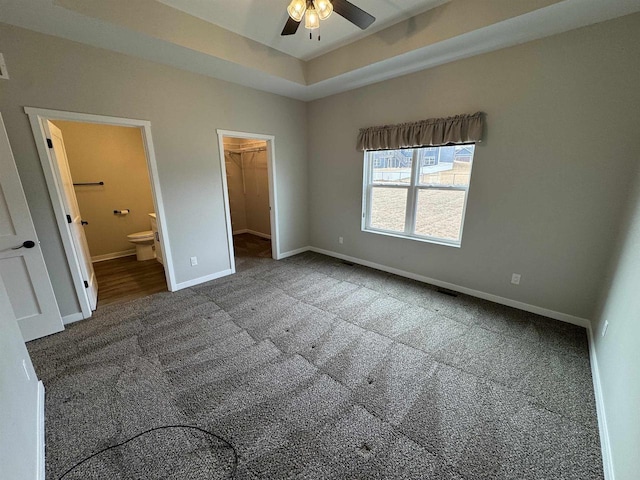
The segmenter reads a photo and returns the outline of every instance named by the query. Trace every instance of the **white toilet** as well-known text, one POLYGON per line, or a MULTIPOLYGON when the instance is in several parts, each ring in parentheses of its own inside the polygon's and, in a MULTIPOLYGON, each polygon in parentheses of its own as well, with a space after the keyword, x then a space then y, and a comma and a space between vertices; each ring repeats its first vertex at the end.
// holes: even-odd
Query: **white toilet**
POLYGON ((127 235, 127 240, 136 246, 136 253, 137 261, 141 261, 150 260, 155 258, 154 243, 154 233, 151 229, 147 231, 138 232, 127 235))

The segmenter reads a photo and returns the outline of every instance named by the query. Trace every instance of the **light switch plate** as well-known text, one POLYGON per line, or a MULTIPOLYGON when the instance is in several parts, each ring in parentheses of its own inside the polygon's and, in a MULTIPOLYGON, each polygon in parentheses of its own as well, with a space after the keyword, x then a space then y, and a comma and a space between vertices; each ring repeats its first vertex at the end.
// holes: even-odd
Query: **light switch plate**
POLYGON ((2 53, 0 53, 0 79, 9 79, 9 76, 5 61, 2 53))

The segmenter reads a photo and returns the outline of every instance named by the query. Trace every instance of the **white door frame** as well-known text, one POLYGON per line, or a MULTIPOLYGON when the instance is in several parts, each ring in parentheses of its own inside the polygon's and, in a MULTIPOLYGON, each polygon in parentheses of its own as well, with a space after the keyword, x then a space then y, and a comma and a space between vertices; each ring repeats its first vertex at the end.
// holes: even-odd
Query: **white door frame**
POLYGON ((217 129, 223 191, 223 196, 229 247, 229 256, 231 268, 235 274, 235 261, 233 243, 233 236, 230 212, 229 195, 226 174, 226 170, 223 137, 229 137, 265 140, 267 144, 267 167, 269 190, 270 218, 272 254, 272 258, 277 260, 281 257, 279 244, 276 178, 275 147, 275 136, 272 135, 217 129))
POLYGON ((92 314, 85 290, 79 263, 68 226, 64 209, 63 194, 60 184, 60 174, 57 164, 52 158, 48 147, 43 125, 47 121, 61 120, 119 126, 136 127, 141 131, 142 138, 147 160, 147 165, 150 176, 153 201, 157 218, 160 241, 165 261, 164 269, 169 291, 177 290, 168 233, 164 225, 167 225, 151 131, 151 125, 150 121, 117 117, 62 111, 29 107, 25 107, 24 111, 28 115, 46 181, 56 220, 73 280, 77 296, 82 312, 82 318, 89 318, 92 314))

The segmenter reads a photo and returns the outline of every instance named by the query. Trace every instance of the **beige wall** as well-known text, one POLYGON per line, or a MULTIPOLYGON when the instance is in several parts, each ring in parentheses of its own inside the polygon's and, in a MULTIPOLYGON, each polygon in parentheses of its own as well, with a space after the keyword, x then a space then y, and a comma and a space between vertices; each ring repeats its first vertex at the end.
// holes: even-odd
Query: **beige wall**
MULTIPOLYGON (((615 479, 620 480, 637 478, 640 467, 640 412, 638 408, 640 404, 640 296, 638 295, 640 286, 640 170, 639 168, 634 195, 630 196, 629 212, 621 240, 616 246, 611 275, 605 290, 603 305, 594 325, 593 336, 596 351, 612 454, 615 479), (602 336, 605 320, 609 323, 606 335, 602 336)), ((640 166, 640 154, 636 151, 635 156, 636 161, 640 166)))
POLYGON ((167 229, 178 284, 230 269, 222 190, 222 181, 216 128, 275 135, 277 148, 278 196, 280 248, 284 252, 308 245, 306 105, 302 102, 266 93, 147 61, 6 25, 0 24, 2 50, 12 79, 0 82, 0 106, 47 265, 62 314, 69 315, 79 310, 31 130, 23 108, 27 106, 149 120, 157 159, 160 185, 167 218, 167 229), (198 256, 198 266, 190 266, 190 256, 198 256))
POLYGON ((146 157, 140 129, 127 127, 63 121, 55 121, 63 135, 71 173, 74 183, 104 181, 104 186, 77 186, 75 190, 82 218, 90 223, 84 228, 92 258, 135 249, 134 245, 127 241, 127 234, 151 229, 148 213, 154 212, 154 208, 146 157), (113 210, 130 209, 130 215, 114 215, 113 210))
POLYGON ((640 98, 640 15, 634 15, 442 66, 309 103, 308 117, 310 201, 312 245, 499 296, 583 318, 592 318, 603 277, 612 249, 611 235, 617 231, 639 152, 640 98), (354 149, 359 128, 478 111, 486 112, 487 126, 485 140, 476 149, 461 249, 361 232, 362 154, 354 149), (523 274, 520 286, 509 284, 513 272, 523 274), (338 236, 344 237, 344 246, 338 243, 338 236))

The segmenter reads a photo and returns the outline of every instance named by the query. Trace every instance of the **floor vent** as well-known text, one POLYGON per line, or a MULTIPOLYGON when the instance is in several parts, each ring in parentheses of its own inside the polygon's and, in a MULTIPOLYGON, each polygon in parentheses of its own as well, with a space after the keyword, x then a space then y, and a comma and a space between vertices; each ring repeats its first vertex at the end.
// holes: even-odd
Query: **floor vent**
POLYGON ((457 297, 458 295, 458 293, 454 291, 442 288, 437 288, 437 292, 453 297, 457 297))
POLYGON ((344 260, 341 260, 341 263, 346 265, 349 266, 354 266, 354 263, 344 260))

